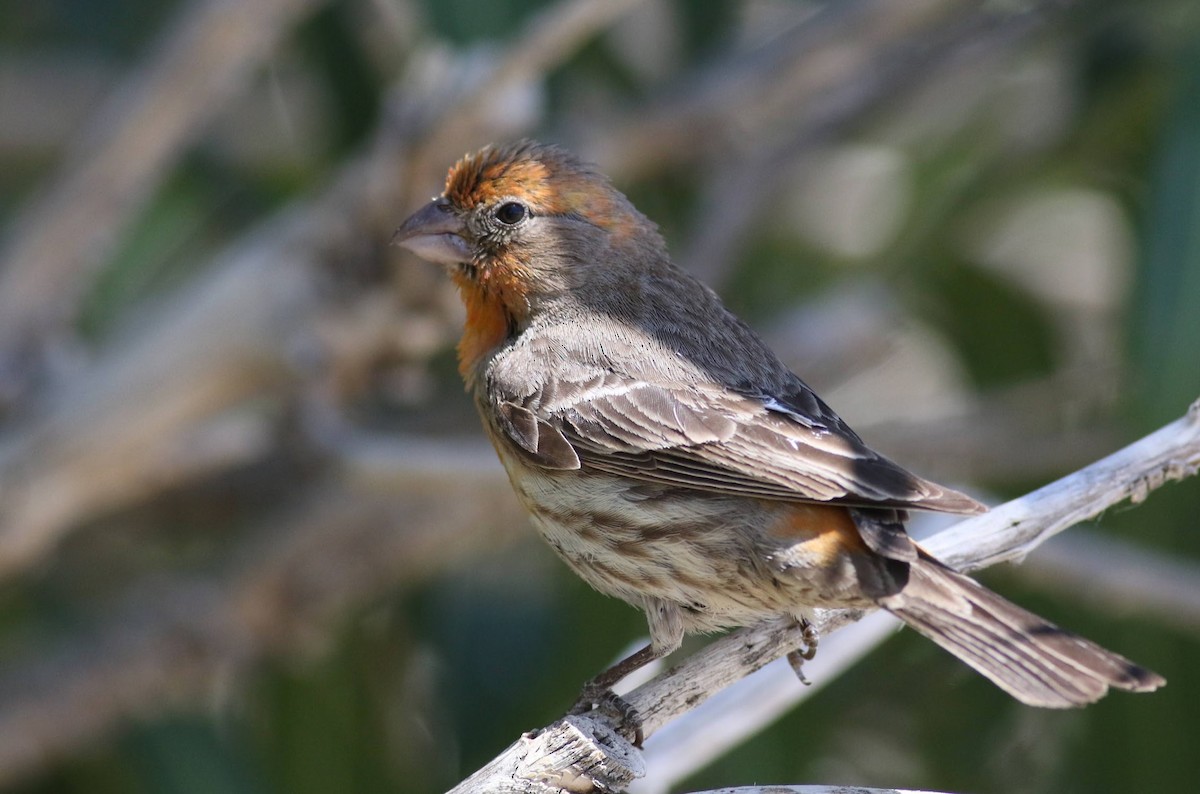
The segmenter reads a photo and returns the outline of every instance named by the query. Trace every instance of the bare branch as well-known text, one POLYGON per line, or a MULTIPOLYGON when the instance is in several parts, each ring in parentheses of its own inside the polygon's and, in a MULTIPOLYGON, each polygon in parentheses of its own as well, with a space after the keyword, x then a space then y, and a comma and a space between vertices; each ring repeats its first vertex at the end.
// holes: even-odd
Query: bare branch
POLYGON ((589 718, 569 716, 544 730, 525 734, 503 754, 452 789, 451 794, 557 794, 619 791, 643 773, 642 762, 636 750, 610 726, 589 718), (528 772, 519 776, 511 775, 514 767, 528 772))
POLYGON ((689 712, 663 726, 645 746, 646 776, 630 787, 631 794, 663 794, 675 790, 679 783, 770 725, 801 703, 816 694, 900 629, 900 621, 885 612, 876 612, 822 640, 820 653, 803 668, 812 685, 803 687, 787 660, 777 659, 754 674, 738 681, 689 712))
POLYGON ((1191 405, 1185 416, 1096 463, 1025 496, 995 508, 983 515, 962 521, 924 544, 944 562, 962 570, 974 570, 1007 561, 1019 560, 1049 538, 1126 500, 1138 505, 1154 490, 1167 483, 1195 475, 1200 467, 1200 404, 1200 399, 1191 405))

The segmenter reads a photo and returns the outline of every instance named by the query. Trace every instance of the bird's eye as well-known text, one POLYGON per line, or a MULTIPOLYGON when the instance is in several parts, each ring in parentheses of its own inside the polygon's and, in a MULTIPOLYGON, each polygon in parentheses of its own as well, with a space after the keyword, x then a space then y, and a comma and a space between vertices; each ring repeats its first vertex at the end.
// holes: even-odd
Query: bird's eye
POLYGON ((515 225, 524 219, 527 214, 527 208, 523 205, 517 202, 507 202, 498 207, 495 213, 495 218, 502 223, 506 225, 515 225))

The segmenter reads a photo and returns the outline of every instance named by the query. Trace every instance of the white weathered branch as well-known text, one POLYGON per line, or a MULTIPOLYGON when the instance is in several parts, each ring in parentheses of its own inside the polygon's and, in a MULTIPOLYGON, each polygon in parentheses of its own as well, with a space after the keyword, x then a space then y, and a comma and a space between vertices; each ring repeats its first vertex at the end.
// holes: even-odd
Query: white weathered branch
POLYGON ((901 623, 888 613, 880 611, 869 615, 822 640, 819 653, 803 667, 811 685, 803 686, 786 660, 778 658, 754 674, 734 683, 691 711, 668 723, 646 743, 644 760, 648 774, 630 787, 631 794, 665 794, 696 772, 758 733, 818 692, 899 630, 901 623))
POLYGON ((1161 485, 1194 475, 1200 467, 1200 404, 1200 399, 1191 405, 1184 416, 1096 463, 1029 494, 993 509, 985 514, 962 521, 928 541, 925 546, 943 561, 962 570, 974 570, 1007 561, 1019 560, 1051 537, 1076 524, 1093 518, 1114 505, 1128 500, 1137 505, 1161 485))
POLYGON ((455 792, 477 792, 481 794, 537 794, 541 792, 576 792, 580 793, 617 791, 645 773, 639 753, 608 724, 586 717, 568 716, 546 730, 525 734, 501 756, 482 768, 455 788, 455 792), (511 774, 513 765, 523 771, 519 776, 511 774))
MULTIPOLYGON (((1040 489, 928 538, 923 544, 936 555, 961 568, 972 569, 1023 557, 1048 538, 1125 500, 1141 501, 1153 490, 1171 481, 1194 475, 1200 468, 1200 400, 1196 401, 1185 416, 1104 459, 1040 489)), ((696 708, 710 697, 802 644, 801 630, 791 621, 779 620, 740 630, 712 643, 667 672, 623 696, 642 718, 642 731, 647 738, 675 718, 696 708)), ((519 744, 509 748, 488 766, 501 780, 525 780, 529 756, 519 751, 519 744)), ((822 610, 814 621, 823 636, 862 618, 865 613, 855 610, 822 610)), ((453 790, 454 794, 492 790, 475 775, 471 788, 463 784, 453 790)), ((568 790, 545 785, 516 790, 547 793, 568 790)), ((567 729, 562 720, 544 730, 553 733, 567 729)), ((597 713, 586 718, 605 722, 609 718, 597 713)))

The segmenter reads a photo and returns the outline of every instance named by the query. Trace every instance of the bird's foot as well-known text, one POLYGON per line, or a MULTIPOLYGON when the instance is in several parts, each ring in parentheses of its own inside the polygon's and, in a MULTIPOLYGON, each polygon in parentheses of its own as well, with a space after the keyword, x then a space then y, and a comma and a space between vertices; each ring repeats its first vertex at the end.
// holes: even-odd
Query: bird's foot
POLYGON ((617 729, 638 749, 642 749, 644 738, 642 717, 631 704, 608 687, 589 681, 568 713, 574 715, 582 715, 596 711, 601 712, 615 720, 617 729))
POLYGON ((794 649, 787 654, 787 660, 803 685, 812 685, 803 672, 804 662, 811 660, 815 657, 820 639, 819 633, 815 626, 806 619, 801 619, 802 638, 804 643, 804 647, 794 649))

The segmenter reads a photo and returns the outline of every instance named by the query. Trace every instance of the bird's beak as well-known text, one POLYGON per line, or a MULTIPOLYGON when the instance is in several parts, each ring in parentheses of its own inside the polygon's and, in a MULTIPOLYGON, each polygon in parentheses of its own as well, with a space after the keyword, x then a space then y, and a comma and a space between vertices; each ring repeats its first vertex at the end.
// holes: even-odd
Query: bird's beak
POLYGON ((424 259, 443 265, 455 265, 473 260, 471 248, 464 236, 466 231, 465 224, 443 197, 432 201, 407 219, 396 231, 391 242, 405 248, 424 259))

